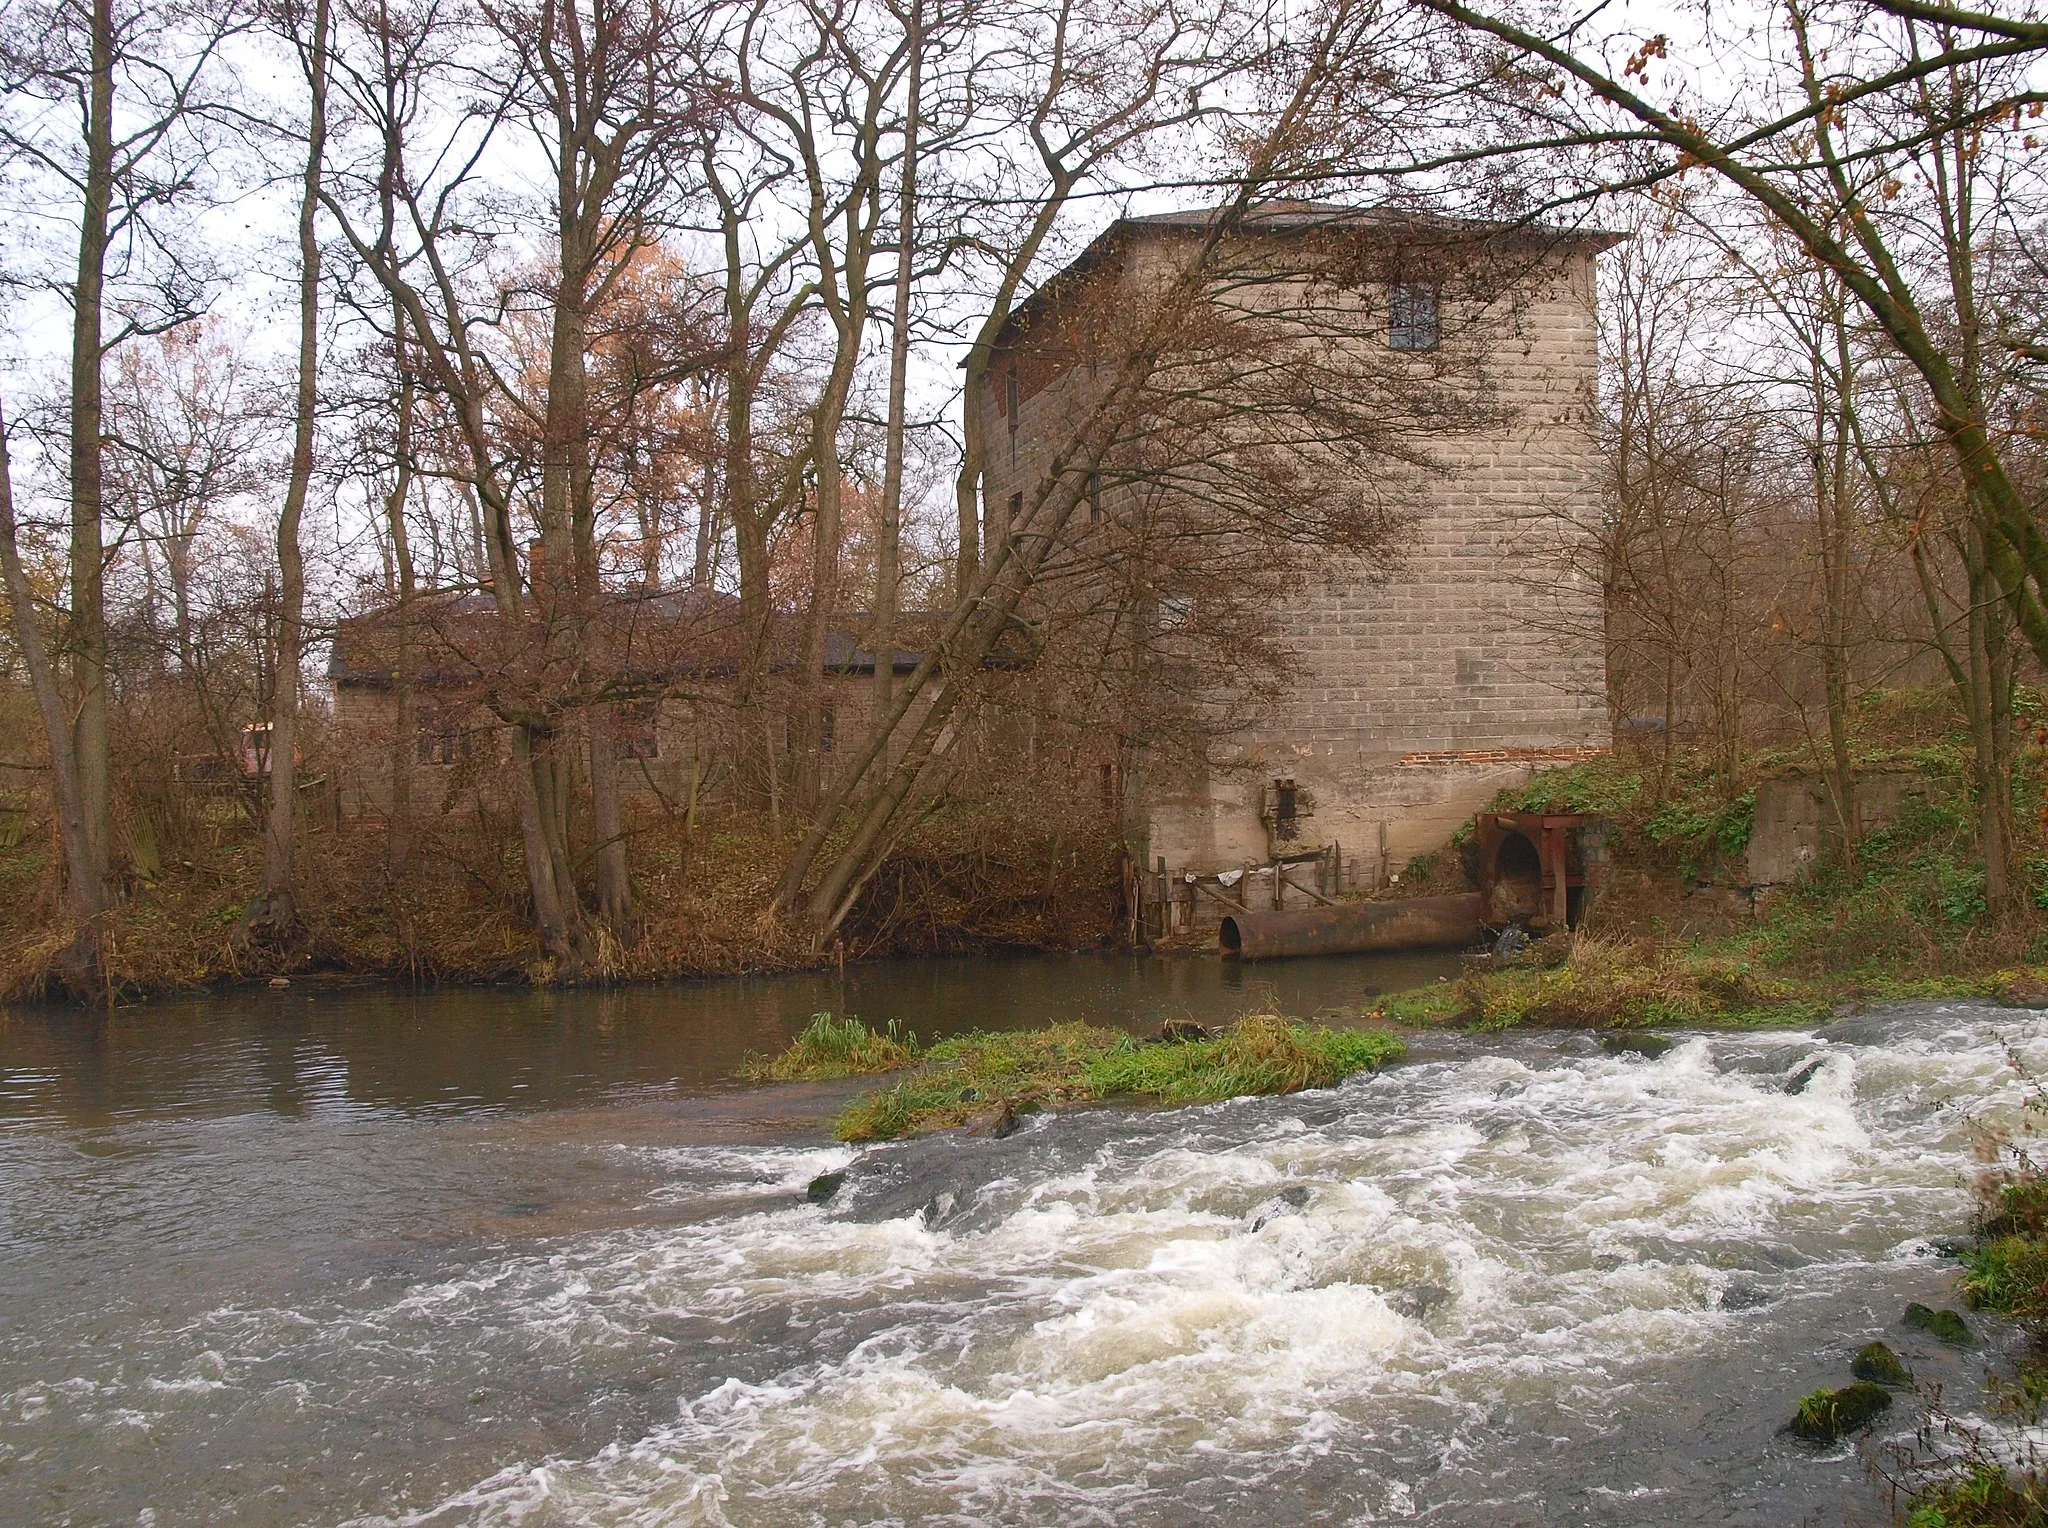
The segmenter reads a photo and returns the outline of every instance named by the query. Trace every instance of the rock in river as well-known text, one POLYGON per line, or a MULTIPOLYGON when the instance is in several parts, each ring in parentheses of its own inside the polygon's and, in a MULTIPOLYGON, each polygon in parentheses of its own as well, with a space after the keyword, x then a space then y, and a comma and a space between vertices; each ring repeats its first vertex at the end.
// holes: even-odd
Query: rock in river
POLYGON ((819 1204, 827 1203, 838 1191, 845 1181, 846 1173, 844 1169, 821 1174, 813 1178, 807 1188, 806 1197, 809 1202, 819 1204))
POLYGON ((1650 1060, 1656 1060, 1672 1049, 1675 1042, 1667 1037, 1650 1033, 1614 1031, 1604 1035, 1601 1042, 1603 1051, 1611 1055, 1636 1054, 1650 1060))
POLYGON ((1965 1347, 1974 1345, 1974 1337, 1961 1315, 1952 1309, 1935 1310, 1915 1301, 1907 1306, 1901 1322, 1910 1328, 1927 1332, 1944 1342, 1965 1347))
POLYGON ((1851 1372, 1856 1379, 1891 1387, 1902 1387, 1912 1384, 1912 1373, 1894 1351, 1882 1342, 1873 1341, 1858 1351, 1852 1363, 1851 1372))
POLYGON ((1019 1121, 1011 1106, 1005 1103, 973 1113, 962 1124, 967 1135, 999 1139, 1009 1136, 1019 1128, 1019 1121))

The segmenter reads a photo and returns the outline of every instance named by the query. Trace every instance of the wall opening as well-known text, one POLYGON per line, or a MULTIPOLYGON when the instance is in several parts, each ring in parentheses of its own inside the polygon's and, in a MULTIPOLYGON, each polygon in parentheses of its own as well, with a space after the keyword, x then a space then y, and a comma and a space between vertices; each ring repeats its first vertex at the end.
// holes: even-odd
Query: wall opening
POLYGON ((1504 836, 1496 853, 1491 899, 1487 911, 1488 921, 1496 925, 1521 922, 1536 916, 1543 908, 1543 880, 1540 854, 1535 844, 1522 833, 1511 831, 1504 836))

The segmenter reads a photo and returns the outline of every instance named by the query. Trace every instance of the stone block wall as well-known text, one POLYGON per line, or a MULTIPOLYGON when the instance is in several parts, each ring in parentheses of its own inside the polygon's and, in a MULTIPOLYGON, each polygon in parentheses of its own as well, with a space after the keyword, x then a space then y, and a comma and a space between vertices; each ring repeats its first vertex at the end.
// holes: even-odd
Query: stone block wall
MULTIPOLYGON (((1200 872, 1266 859, 1273 848, 1260 804, 1275 779, 1293 779, 1316 803, 1301 829, 1316 843, 1341 842, 1348 860, 1396 874, 1412 855, 1431 849, 1503 787, 1525 782, 1536 770, 1587 756, 1611 743, 1605 677, 1603 598, 1590 546, 1598 521, 1600 464, 1593 433, 1597 363, 1593 244, 1565 244, 1534 264, 1523 288, 1491 312, 1463 315, 1462 322, 1499 327, 1484 343, 1506 422, 1431 443, 1442 472, 1429 482, 1399 565, 1387 570, 1338 557, 1276 616, 1296 674, 1286 693, 1262 698, 1238 745, 1200 770, 1138 770, 1129 836, 1144 865, 1200 872)), ((981 400, 990 452, 986 504, 993 517, 1018 493, 1027 502, 1087 399, 1081 379, 1020 380, 1013 433, 1007 380, 999 363, 981 400)), ((1367 296, 1359 344, 1385 344, 1367 296)))

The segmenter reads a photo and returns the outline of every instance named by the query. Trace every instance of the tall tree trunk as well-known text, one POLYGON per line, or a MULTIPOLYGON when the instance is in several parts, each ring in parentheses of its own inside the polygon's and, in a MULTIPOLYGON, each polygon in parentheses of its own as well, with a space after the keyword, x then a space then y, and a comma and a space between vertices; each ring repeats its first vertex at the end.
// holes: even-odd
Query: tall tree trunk
POLYGON ((1966 532, 1968 540, 1967 689, 1965 696, 1975 758, 1981 856, 1984 862, 1986 910, 2000 920, 2009 917, 2016 907, 2012 871, 2013 849, 2009 747, 2001 750, 2000 721, 2010 715, 2010 662, 2003 654, 2006 604, 1989 570, 1989 555, 1981 517, 1975 517, 1966 532))
MULTIPOLYGON (((1824 290, 1823 297, 1835 355, 1830 375, 1816 346, 1816 402, 1823 403, 1831 391, 1833 406, 1816 408, 1815 464, 1823 594, 1823 673, 1829 746, 1828 781, 1836 818, 1836 856, 1844 866, 1854 868, 1861 836, 1860 808, 1848 730, 1851 675, 1849 640, 1853 497, 1850 486, 1851 418, 1856 406, 1856 370, 1850 347, 1845 299, 1838 290, 1824 290)), ((1820 273, 1821 282, 1831 288, 1825 271, 1820 273)))
POLYGON ((82 924, 70 960, 77 967, 99 961, 97 918, 109 901, 109 738, 107 700, 108 645, 104 603, 103 484, 103 302, 113 180, 113 64, 116 39, 111 0, 90 0, 90 67, 86 106, 84 169, 70 364, 69 470, 70 480, 70 619, 66 642, 71 672, 70 725, 85 848, 81 871, 93 884, 72 893, 74 910, 92 909, 93 924, 82 924))
MULTIPOLYGON (((561 265, 554 303, 543 462, 543 552, 552 573, 567 573, 552 593, 556 596, 551 629, 572 643, 577 688, 603 687, 612 678, 595 531, 587 353, 592 252, 573 166, 579 161, 564 142, 558 207, 561 265)), ((630 937, 633 915, 610 702, 601 698, 584 708, 600 916, 616 935, 630 937)), ((568 750, 557 747, 555 780, 564 851, 573 776, 568 750)))
POLYGON ((892 696, 900 579, 900 543, 907 405, 907 372, 910 344, 910 314, 916 244, 915 229, 923 48, 921 0, 911 0, 908 27, 909 63, 900 194, 897 265, 892 317, 883 486, 876 554, 876 587, 873 627, 869 643, 875 661, 875 713, 878 721, 888 710, 892 696))
POLYGON ((66 903, 77 930, 61 972, 64 980, 80 998, 89 994, 97 963, 99 918, 104 909, 104 884, 87 830, 84 798, 67 708, 35 611, 33 596, 20 556, 5 419, 0 416, 0 570, 13 618, 15 635, 27 668, 46 736, 59 837, 66 868, 66 903))
POLYGON ((728 340, 723 472, 725 505, 735 540, 742 636, 734 699, 733 737, 737 784, 750 805, 765 806, 778 800, 775 751, 767 742, 770 720, 764 709, 772 616, 768 543, 771 513, 761 503, 754 458, 753 415, 761 359, 753 347, 754 304, 747 278, 742 236, 745 225, 742 210, 722 198, 723 186, 707 162, 707 179, 721 198, 724 259, 724 316, 728 340))
POLYGON ((419 287, 387 237, 372 241, 352 222, 349 206, 323 190, 321 200, 353 251, 406 316, 411 356, 427 370, 445 404, 451 436, 461 447, 464 471, 455 479, 469 505, 496 612, 502 676, 514 689, 485 697, 510 732, 512 774, 519 804, 521 839, 536 935, 560 975, 579 972, 589 958, 588 939, 560 838, 555 791, 543 775, 552 768, 551 743, 560 726, 549 696, 535 694, 520 676, 530 668, 528 649, 537 636, 534 606, 523 591, 521 549, 513 528, 510 492, 500 472, 498 437, 486 403, 493 389, 486 367, 471 347, 468 317, 436 242, 435 224, 423 212, 403 172, 405 120, 395 103, 400 100, 395 23, 381 9, 376 19, 385 65, 375 87, 385 98, 377 120, 383 139, 385 182, 423 238, 419 267, 428 283, 419 287))
POLYGON ((329 0, 315 0, 312 38, 307 59, 309 127, 298 231, 300 260, 299 333, 293 452, 287 489, 277 526, 280 607, 276 675, 269 741, 269 805, 260 891, 244 916, 240 930, 246 939, 263 933, 279 941, 290 937, 299 920, 293 890, 297 819, 296 764, 304 614, 304 567, 298 535, 314 466, 320 264, 317 222, 326 130, 329 0))
POLYGON ((815 409, 811 445, 815 490, 810 602, 799 650, 797 676, 801 733, 796 745, 796 798, 799 812, 808 813, 816 806, 821 790, 822 768, 819 751, 824 701, 824 669, 829 631, 838 603, 838 588, 843 532, 842 513, 843 475, 838 456, 838 424, 844 410, 844 396, 835 378, 815 409))
POLYGON ((392 487, 384 506, 395 580, 395 619, 399 636, 394 687, 396 722, 390 745, 390 797, 387 827, 387 863, 395 873, 406 865, 412 844, 412 778, 416 761, 414 712, 418 674, 418 633, 413 629, 416 576, 406 518, 412 474, 413 382, 406 350, 406 321, 402 307, 393 304, 393 353, 398 370, 392 487))

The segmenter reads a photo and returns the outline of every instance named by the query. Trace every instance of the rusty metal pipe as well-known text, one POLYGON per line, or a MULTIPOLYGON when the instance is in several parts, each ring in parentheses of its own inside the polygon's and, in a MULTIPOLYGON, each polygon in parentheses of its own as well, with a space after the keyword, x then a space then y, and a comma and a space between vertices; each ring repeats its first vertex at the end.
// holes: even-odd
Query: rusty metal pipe
POLYGON ((1218 933, 1224 955, 1253 959, 1469 945, 1483 938, 1483 901, 1476 892, 1456 895, 1344 904, 1291 911, 1233 913, 1223 919, 1218 933))

